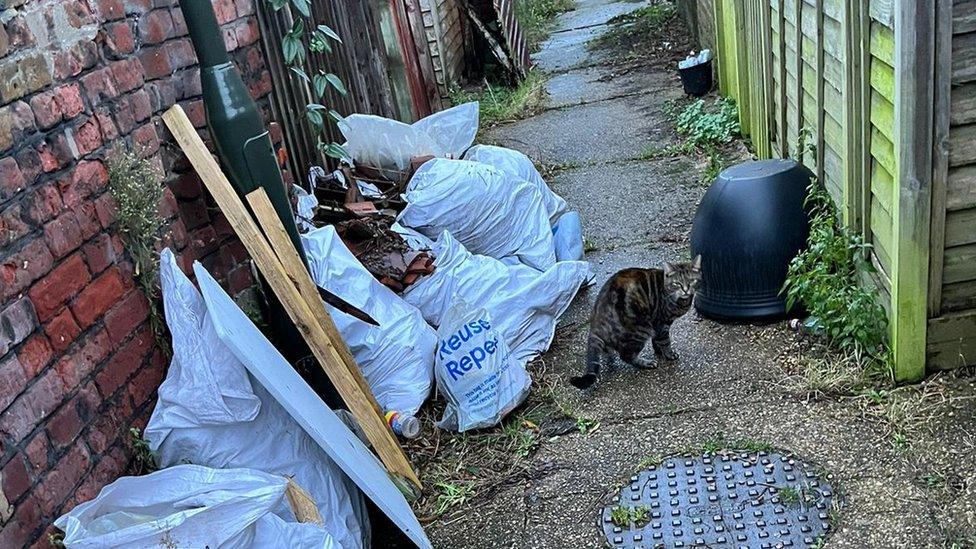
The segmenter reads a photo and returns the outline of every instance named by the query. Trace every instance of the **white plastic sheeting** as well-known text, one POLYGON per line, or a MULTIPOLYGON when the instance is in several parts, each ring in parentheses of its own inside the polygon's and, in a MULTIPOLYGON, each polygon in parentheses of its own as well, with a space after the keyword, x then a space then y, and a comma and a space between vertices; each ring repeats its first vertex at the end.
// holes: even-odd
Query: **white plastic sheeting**
POLYGON ((569 211, 566 201, 550 189, 530 158, 521 152, 516 150, 496 146, 479 144, 472 147, 464 154, 463 159, 487 164, 503 171, 516 181, 526 181, 534 185, 541 195, 551 225, 555 224, 560 216, 569 211))
POLYGON ((411 125, 402 122, 373 115, 353 114, 339 121, 338 125, 346 140, 344 147, 356 163, 386 169, 407 170, 412 157, 431 155, 439 157, 459 158, 473 143, 479 127, 479 106, 476 101, 436 113, 411 125))
MULTIPOLYGON (((161 468, 190 463, 217 468, 250 468, 274 474, 291 476, 313 496, 325 521, 325 528, 343 548, 367 547, 369 535, 368 519, 361 493, 338 467, 259 383, 254 383, 243 365, 220 339, 200 293, 180 269, 172 252, 166 249, 161 256, 161 278, 166 317, 173 341, 173 358, 166 378, 158 390, 158 401, 145 431, 151 449, 157 452, 161 468)), ((283 503, 276 511, 280 516, 287 511, 283 503)))
POLYGON ((436 345, 436 334, 417 309, 404 301, 367 271, 343 243, 332 225, 310 232, 302 237, 313 278, 317 284, 369 314, 381 325, 373 326, 327 306, 337 328, 350 349, 380 405, 387 411, 394 410, 411 415, 415 414, 430 394, 433 383, 433 364, 436 345))
POLYGON ((430 325, 437 327, 442 325, 449 310, 459 301, 463 301, 473 308, 484 308, 493 320, 494 328, 499 331, 516 359, 523 364, 548 348, 553 338, 557 322, 589 275, 588 263, 578 261, 560 262, 543 272, 521 264, 510 265, 493 258, 471 253, 446 230, 435 243, 427 243, 421 235, 405 236, 409 242, 420 247, 429 247, 435 257, 435 272, 406 289, 402 298, 418 309, 430 325))
POLYGON ((545 271, 556 263, 553 238, 548 215, 541 195, 534 184, 524 181, 514 181, 502 171, 482 163, 462 160, 434 159, 422 165, 410 181, 404 195, 407 205, 398 218, 399 224, 413 229, 430 238, 438 238, 442 232, 448 231, 470 251, 496 258, 515 257, 523 264, 545 271))
POLYGON ((437 424, 441 428, 463 432, 468 430, 493 426, 525 399, 530 390, 531 380, 523 364, 511 353, 505 340, 492 324, 492 318, 484 308, 469 308, 462 299, 446 315, 438 331, 438 349, 435 369, 439 392, 445 397, 447 404, 443 419, 437 424))
POLYGON ((322 526, 297 522, 284 496, 287 485, 286 478, 248 469, 213 469, 197 465, 180 465, 138 477, 123 477, 103 488, 95 499, 81 504, 56 520, 55 525, 65 533, 64 544, 70 549, 83 549, 187 547, 222 549, 252 548, 257 549, 276 549, 282 547, 334 549, 342 548, 322 526), (288 509, 283 515, 275 509, 288 509))

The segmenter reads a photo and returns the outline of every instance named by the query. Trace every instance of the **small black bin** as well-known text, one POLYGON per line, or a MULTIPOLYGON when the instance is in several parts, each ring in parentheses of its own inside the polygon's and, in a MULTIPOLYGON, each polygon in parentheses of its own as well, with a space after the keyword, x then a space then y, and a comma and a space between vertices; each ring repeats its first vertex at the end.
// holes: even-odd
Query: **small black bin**
POLYGON ((784 316, 787 311, 785 296, 781 294, 790 261, 805 247, 809 232, 809 218, 804 204, 807 188, 813 175, 806 167, 792 160, 777 159, 742 163, 724 170, 703 197, 696 214, 691 235, 692 256, 702 254, 703 281, 695 300, 695 308, 704 316, 718 320, 757 321, 772 320, 784 316))
POLYGON ((679 73, 685 93, 695 97, 700 97, 706 95, 712 88, 713 81, 712 72, 712 61, 711 59, 703 63, 686 68, 679 68, 679 73))

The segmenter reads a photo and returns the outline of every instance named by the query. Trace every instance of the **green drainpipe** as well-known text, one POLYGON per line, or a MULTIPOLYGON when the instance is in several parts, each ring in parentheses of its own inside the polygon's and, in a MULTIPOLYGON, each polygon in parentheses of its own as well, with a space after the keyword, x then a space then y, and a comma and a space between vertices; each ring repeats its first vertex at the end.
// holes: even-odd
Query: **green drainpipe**
MULTIPOLYGON (((277 162, 269 132, 264 125, 257 107, 225 49, 224 42, 210 0, 182 0, 180 4, 199 63, 203 97, 209 131, 222 166, 245 206, 245 196, 259 187, 264 188, 303 262, 307 262, 281 173, 277 162)), ((277 337, 277 346, 288 361, 295 364, 311 355, 309 348, 274 294, 269 292, 267 296, 269 304, 269 323, 277 337)), ((319 367, 302 368, 307 379, 332 408, 342 405, 334 388, 319 367)))

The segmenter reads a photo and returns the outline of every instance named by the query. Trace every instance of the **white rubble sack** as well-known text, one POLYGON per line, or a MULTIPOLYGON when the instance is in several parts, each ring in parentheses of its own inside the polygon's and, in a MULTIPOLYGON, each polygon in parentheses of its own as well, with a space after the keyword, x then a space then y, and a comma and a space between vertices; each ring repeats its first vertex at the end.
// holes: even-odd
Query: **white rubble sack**
POLYGON ((561 216, 553 227, 555 253, 558 261, 580 261, 584 259, 585 252, 582 231, 582 222, 578 213, 574 211, 561 216))
POLYGON ((346 141, 344 148, 357 163, 379 168, 401 170, 409 169, 411 157, 432 155, 439 157, 459 158, 473 143, 479 127, 479 103, 472 102, 439 112, 416 122, 412 125, 374 115, 356 114, 345 117, 337 123, 346 141))
POLYGON ((68 549, 83 549, 188 547, 223 549, 251 548, 258 549, 275 549, 281 547, 335 549, 342 548, 321 525, 297 522, 285 498, 287 478, 249 469, 214 469, 196 465, 179 465, 144 476, 121 478, 103 488, 95 499, 81 504, 56 520, 54 524, 65 533, 64 544, 68 549), (287 514, 276 513, 281 508, 288 509, 287 514))
POLYGON ((434 159, 422 164, 408 184, 404 195, 407 205, 397 219, 399 224, 417 231, 429 238, 438 238, 442 232, 448 231, 471 252, 497 258, 514 257, 526 265, 544 271, 556 264, 553 238, 548 215, 541 195, 534 184, 524 181, 514 181, 501 170, 482 163, 462 160, 434 159))
MULTIPOLYGON (((172 252, 167 248, 161 255, 161 285, 167 323, 172 336, 173 356, 166 378, 159 388, 157 403, 144 433, 162 468, 191 463, 217 468, 248 468, 291 477, 311 494, 325 520, 325 528, 342 548, 368 547, 370 530, 365 505, 359 489, 259 383, 254 382, 243 365, 219 338, 201 294, 180 269, 172 252)), ((276 511, 280 516, 288 510, 283 504, 276 511)))
POLYGON ((549 218, 550 225, 555 225, 560 216, 568 211, 568 206, 565 200, 550 189, 536 168, 531 159, 520 151, 496 146, 479 144, 472 147, 464 154, 463 159, 487 164, 501 170, 520 181, 526 181, 535 186, 541 196, 549 218))
POLYGON ((460 299, 446 315, 438 331, 438 349, 435 369, 438 389, 448 402, 443 419, 437 424, 440 428, 462 432, 495 425, 508 413, 524 401, 530 390, 531 379, 522 362, 512 355, 504 339, 492 324, 492 318, 484 308, 471 308, 460 299))
POLYGON ((433 370, 436 334, 416 308, 405 302, 391 290, 378 281, 355 257, 344 244, 332 226, 327 226, 303 235, 302 239, 313 278, 317 284, 368 314, 379 323, 377 327, 334 310, 331 306, 327 306, 338 329, 360 367, 378 402, 385 411, 396 411, 414 416, 429 395, 433 384, 433 370))
MULTIPOLYGON (((430 248, 435 258, 435 271, 404 290, 403 299, 420 310, 428 323, 436 327, 442 326, 449 311, 460 299, 475 309, 484 308, 493 320, 493 326, 502 336, 516 360, 523 364, 548 349, 554 335, 557 321, 589 276, 588 263, 577 261, 560 262, 542 272, 521 264, 510 265, 490 257, 471 253, 446 230, 436 242, 431 243, 430 248)), ((408 242, 422 243, 423 237, 408 237, 408 242)))

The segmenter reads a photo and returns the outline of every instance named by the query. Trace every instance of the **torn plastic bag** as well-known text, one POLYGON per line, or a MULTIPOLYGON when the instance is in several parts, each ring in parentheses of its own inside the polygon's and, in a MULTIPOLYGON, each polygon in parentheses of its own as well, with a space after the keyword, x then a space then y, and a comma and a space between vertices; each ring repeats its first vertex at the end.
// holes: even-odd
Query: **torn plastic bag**
POLYGON ((411 157, 427 156, 460 158, 464 151, 472 145, 477 133, 479 120, 478 102, 465 104, 434 114, 411 125, 402 122, 373 115, 355 114, 343 118, 337 125, 347 141, 343 147, 357 163, 379 168, 404 171, 409 169, 411 157))
POLYGON ((502 147, 487 145, 474 145, 464 154, 463 159, 488 164, 516 178, 533 184, 539 191, 549 217, 550 225, 554 225, 560 216, 567 212, 568 208, 566 201, 551 190, 542 177, 529 157, 519 151, 502 147))
MULTIPOLYGON (((157 453, 160 467, 169 467, 183 463, 192 463, 217 468, 250 468, 273 474, 290 476, 311 494, 325 520, 325 527, 342 547, 368 547, 370 529, 362 495, 355 485, 259 383, 255 383, 231 350, 220 341, 201 294, 180 269, 172 252, 167 249, 162 252, 160 273, 165 313, 173 344, 173 357, 166 378, 158 389, 158 399, 145 431, 151 449, 157 453)), ((279 514, 287 510, 281 506, 279 514)))
MULTIPOLYGON (((439 327, 443 324, 448 312, 458 300, 464 300, 471 308, 484 308, 494 321, 494 328, 498 330, 517 360, 523 364, 548 348, 554 335, 557 322, 589 275, 588 263, 574 261, 557 263, 543 273, 521 264, 510 265, 487 256, 472 254, 447 231, 430 247, 435 259, 435 272, 404 290, 403 299, 420 310, 429 324, 439 327)), ((420 238, 408 238, 408 242, 421 242, 420 238)))
POLYGON ((460 299, 447 313, 438 331, 438 348, 435 368, 438 390, 447 401, 447 406, 438 427, 459 432, 496 425, 504 416, 523 402, 530 390, 531 379, 524 366, 510 351, 502 335, 492 324, 492 318, 484 308, 470 308, 460 299))
POLYGON ((374 318, 381 326, 373 326, 345 314, 336 313, 331 306, 327 306, 338 329, 360 367, 378 402, 385 411, 397 411, 411 415, 415 414, 430 394, 433 383, 433 363, 436 344, 436 333, 425 321, 421 313, 377 280, 353 255, 338 236, 333 226, 326 226, 304 235, 302 239, 313 278, 319 286, 333 293, 374 318))
POLYGON ((103 488, 95 499, 78 505, 55 521, 55 526, 65 532, 64 545, 71 549, 190 547, 274 549, 280 547, 342 549, 322 526, 296 521, 285 498, 287 478, 249 469, 213 469, 197 465, 179 465, 144 476, 121 478, 103 488), (288 508, 287 514, 276 514, 275 509, 288 508))
POLYGON ((443 231, 448 231, 471 252, 501 259, 512 255, 526 265, 544 271, 555 264, 554 242, 547 212, 541 195, 534 184, 520 180, 514 181, 502 171, 486 164, 464 160, 434 159, 423 164, 411 179, 404 195, 407 205, 397 218, 399 224, 413 229, 430 238, 438 238, 443 231))

